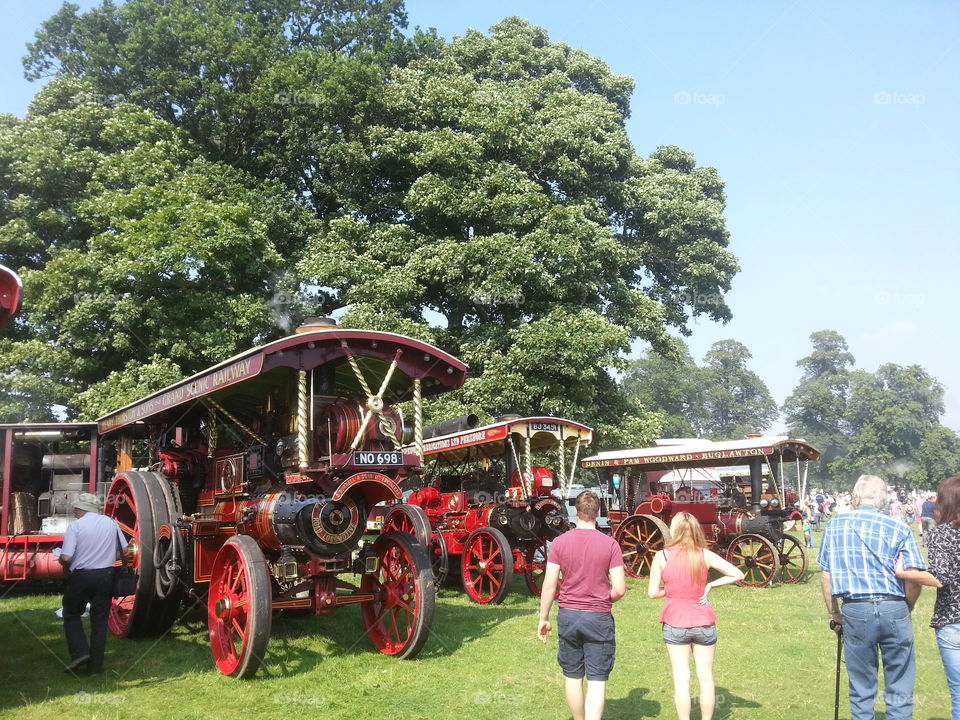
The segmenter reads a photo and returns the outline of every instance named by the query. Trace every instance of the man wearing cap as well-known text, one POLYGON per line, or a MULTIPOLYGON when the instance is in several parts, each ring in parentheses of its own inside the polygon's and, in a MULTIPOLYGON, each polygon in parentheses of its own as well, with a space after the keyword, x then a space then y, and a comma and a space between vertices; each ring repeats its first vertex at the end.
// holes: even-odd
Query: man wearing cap
POLYGON ((59 561, 68 571, 63 601, 63 618, 64 630, 71 659, 66 668, 66 672, 75 672, 86 666, 90 675, 102 673, 112 586, 115 570, 114 566, 121 548, 127 549, 127 542, 115 520, 101 514, 101 502, 94 494, 81 493, 74 503, 74 515, 76 519, 67 529, 59 561), (90 607, 90 619, 91 631, 89 645, 80 619, 88 603, 90 607))

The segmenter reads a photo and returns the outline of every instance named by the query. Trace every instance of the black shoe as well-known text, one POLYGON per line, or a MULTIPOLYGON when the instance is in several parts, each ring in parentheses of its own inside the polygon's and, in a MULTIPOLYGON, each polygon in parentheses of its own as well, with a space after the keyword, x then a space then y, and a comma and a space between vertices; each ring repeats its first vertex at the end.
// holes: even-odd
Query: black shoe
POLYGON ((103 668, 97 668, 89 667, 86 672, 87 675, 92 676, 98 676, 103 675, 103 668))
POLYGON ((70 673, 74 672, 90 661, 90 654, 86 654, 70 661, 66 666, 64 672, 70 673))

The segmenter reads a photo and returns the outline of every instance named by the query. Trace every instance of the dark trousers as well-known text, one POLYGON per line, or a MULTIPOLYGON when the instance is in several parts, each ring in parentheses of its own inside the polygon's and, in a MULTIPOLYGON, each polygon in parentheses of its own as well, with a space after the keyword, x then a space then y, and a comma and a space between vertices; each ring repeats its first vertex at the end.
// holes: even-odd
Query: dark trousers
POLYGON ((89 668, 90 672, 102 672, 103 667, 109 608, 110 610, 112 583, 115 571, 113 567, 103 569, 74 571, 68 574, 63 599, 63 618, 64 630, 71 660, 90 654, 89 668), (81 618, 88 603, 90 604, 90 618, 91 632, 89 644, 86 637, 81 618))

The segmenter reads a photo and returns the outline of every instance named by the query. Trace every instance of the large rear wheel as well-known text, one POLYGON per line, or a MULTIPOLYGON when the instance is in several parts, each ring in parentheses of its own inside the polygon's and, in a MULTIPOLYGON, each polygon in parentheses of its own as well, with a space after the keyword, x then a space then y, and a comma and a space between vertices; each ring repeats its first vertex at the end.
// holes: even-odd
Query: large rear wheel
POLYGON ((473 531, 464 543, 461 564, 461 575, 464 587, 471 600, 482 604, 501 603, 509 591, 514 571, 514 559, 509 543, 503 533, 493 527, 484 527, 473 531))
POLYGON ((232 537, 222 546, 215 559, 208 595, 208 625, 211 648, 217 668, 224 674, 239 678, 250 678, 256 673, 265 656, 271 630, 272 597, 270 579, 266 561, 256 541, 244 534, 232 537))
POLYGON ((112 598, 107 625, 113 634, 123 637, 141 637, 153 634, 155 617, 152 612, 155 578, 153 559, 158 525, 154 516, 154 508, 141 472, 125 472, 117 475, 111 485, 105 503, 104 514, 114 519, 133 550, 133 556, 127 560, 138 571, 139 577, 135 593, 129 596, 112 598))
POLYGON ((374 544, 379 566, 376 574, 365 574, 361 580, 360 591, 374 594, 375 600, 362 604, 362 614, 368 635, 376 648, 382 653, 405 659, 415 657, 426 643, 435 612, 435 580, 425 550, 405 532, 388 532, 379 536, 374 544))
POLYGON ((648 576, 653 558, 658 551, 663 549, 670 539, 670 533, 666 524, 655 516, 642 514, 629 516, 618 525, 614 538, 620 546, 623 556, 625 572, 629 577, 638 578, 648 576))

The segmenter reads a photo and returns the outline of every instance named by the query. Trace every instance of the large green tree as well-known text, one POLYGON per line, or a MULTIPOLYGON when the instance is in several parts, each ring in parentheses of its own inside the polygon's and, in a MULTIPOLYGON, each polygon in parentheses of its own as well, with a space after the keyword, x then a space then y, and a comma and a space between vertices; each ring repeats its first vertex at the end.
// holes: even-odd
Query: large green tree
POLYGON ((786 400, 782 408, 790 435, 807 439, 822 451, 821 460, 811 471, 811 482, 822 486, 829 478, 828 465, 846 452, 849 431, 846 415, 854 357, 849 351, 846 340, 837 332, 828 329, 811 333, 810 338, 813 348, 812 353, 796 363, 802 371, 801 379, 791 395, 786 400))
POLYGON ((745 345, 733 339, 715 342, 704 357, 704 377, 706 388, 704 395, 705 415, 705 433, 709 438, 717 440, 738 439, 749 433, 764 432, 778 416, 777 407, 762 379, 746 365, 752 355, 745 345))
POLYGON ((28 295, 39 293, 35 311, 28 309, 21 340, 99 358, 72 368, 70 354, 52 364, 45 355, 28 379, 60 383, 59 401, 88 412, 118 398, 112 387, 145 387, 176 368, 189 373, 210 357, 271 333, 269 291, 315 287, 312 313, 348 307, 343 323, 399 331, 430 339, 472 364, 470 384, 443 408, 571 414, 596 425, 608 443, 648 441, 659 420, 623 393, 613 378, 632 342, 641 339, 663 354, 671 354, 670 326, 688 334, 691 317, 730 318, 723 297, 738 266, 727 248, 723 184, 714 169, 697 166, 692 154, 668 145, 643 158, 635 153, 624 128, 633 82, 586 53, 549 40, 544 31, 515 18, 444 44, 431 34, 400 35, 407 22, 401 0, 131 0, 81 13, 69 4, 43 25, 25 61, 29 76, 52 74, 83 80, 89 103, 54 84, 25 121, 4 120, 24 151, 31 128, 73 111, 111 118, 139 111, 148 135, 168 135, 138 149, 142 160, 114 169, 112 156, 133 153, 134 138, 103 148, 96 125, 78 138, 39 133, 36 162, 49 170, 68 160, 79 165, 63 179, 18 171, 16 152, 0 160, 0 170, 19 184, 4 200, 5 258, 38 274, 28 281, 28 295), (55 296, 118 296, 119 302, 85 306, 81 324, 55 296), (137 371, 160 357, 174 365, 137 371))
POLYGON ((663 422, 659 432, 662 437, 680 438, 701 436, 705 426, 705 395, 707 388, 705 371, 696 364, 685 345, 678 341, 679 349, 676 357, 665 357, 650 350, 638 359, 629 362, 621 380, 621 385, 628 396, 637 400, 643 407, 663 413, 663 422))
POLYGON ((633 340, 640 339, 667 353, 674 349, 666 328, 672 324, 685 331, 690 316, 703 315, 722 321, 730 315, 721 298, 738 266, 726 247, 723 185, 713 169, 697 167, 691 154, 665 146, 646 159, 635 155, 624 128, 632 82, 583 52, 549 40, 544 31, 516 18, 501 22, 487 34, 471 31, 444 47, 437 57, 425 57, 393 70, 383 91, 383 122, 367 128, 356 172, 371 179, 354 203, 355 211, 334 216, 312 240, 301 266, 302 273, 328 290, 325 307, 350 306, 344 322, 427 334, 471 363, 472 377, 462 395, 462 404, 502 412, 574 412, 597 425, 608 443, 648 442, 654 429, 618 389, 611 376, 633 340))
POLYGON ((283 257, 296 251, 295 238, 307 235, 310 216, 287 198, 280 187, 204 157, 182 132, 144 110, 122 103, 114 107, 90 100, 90 87, 83 81, 62 77, 40 92, 25 120, 9 120, 0 130, 0 175, 7 191, 0 202, 0 249, 5 261, 23 268, 25 309, 16 332, 0 346, 0 364, 13 369, 2 378, 6 393, 2 412, 9 420, 48 419, 55 405, 90 416, 135 398, 149 377, 161 386, 279 332, 269 313, 275 275, 284 268, 283 257))
POLYGON ((856 371, 852 374, 846 420, 849 426, 848 452, 830 465, 830 471, 839 486, 848 485, 861 473, 880 474, 893 483, 922 488, 931 488, 948 475, 956 474, 960 466, 960 442, 954 432, 942 426, 939 421, 944 411, 944 389, 941 383, 917 365, 903 366, 891 363, 881 366, 876 373, 856 371))

